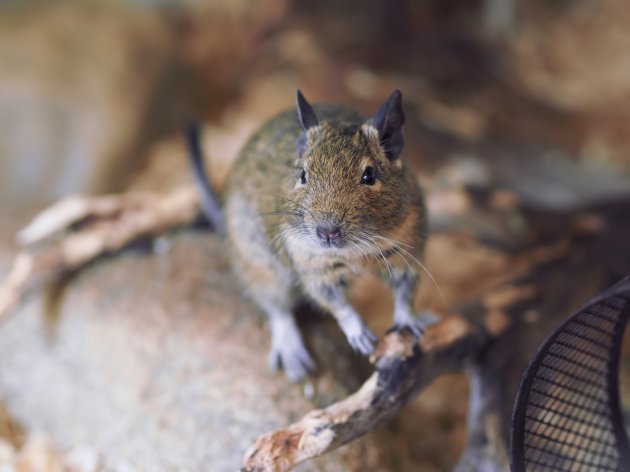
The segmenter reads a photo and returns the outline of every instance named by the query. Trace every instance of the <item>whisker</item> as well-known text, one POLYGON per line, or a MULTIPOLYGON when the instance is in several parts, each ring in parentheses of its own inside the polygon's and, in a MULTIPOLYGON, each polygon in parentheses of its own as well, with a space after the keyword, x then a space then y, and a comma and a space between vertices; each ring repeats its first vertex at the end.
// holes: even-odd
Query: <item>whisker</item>
POLYGON ((402 255, 404 254, 410 258, 416 263, 429 278, 433 284, 436 288, 443 303, 446 309, 448 305, 443 291, 437 282, 435 278, 427 266, 407 250, 398 246, 400 245, 409 246, 407 247, 413 248, 413 247, 395 240, 378 235, 371 235, 374 237, 385 241, 394 244, 393 249, 399 254, 406 260, 406 258, 402 255))
POLYGON ((409 248, 413 250, 414 246, 407 244, 403 243, 399 241, 382 236, 380 235, 374 234, 370 236, 374 237, 399 246, 404 246, 409 248))
POLYGON ((307 236, 309 233, 307 228, 303 224, 298 226, 288 226, 282 227, 280 231, 270 240, 270 244, 274 245, 278 243, 281 238, 287 238, 291 236, 307 236))
POLYGON ((381 249, 371 237, 370 235, 366 234, 364 234, 364 236, 374 247, 375 248, 385 264, 391 278, 393 278, 392 266, 385 256, 381 249))
POLYGON ((367 263, 367 256, 373 256, 380 266, 385 267, 378 252, 375 249, 376 246, 371 242, 364 239, 360 239, 354 236, 354 238, 359 247, 362 248, 368 252, 367 255, 362 254, 362 258, 363 256, 367 263))
POLYGON ((259 196, 276 198, 289 203, 302 210, 312 216, 310 210, 303 204, 292 199, 288 197, 276 194, 258 194, 259 196))
POLYGON ((366 255, 364 250, 368 249, 369 252, 369 246, 366 248, 366 244, 355 236, 351 236, 351 238, 349 242, 356 251, 361 258, 361 259, 366 265, 369 261, 368 260, 368 256, 369 254, 366 255))

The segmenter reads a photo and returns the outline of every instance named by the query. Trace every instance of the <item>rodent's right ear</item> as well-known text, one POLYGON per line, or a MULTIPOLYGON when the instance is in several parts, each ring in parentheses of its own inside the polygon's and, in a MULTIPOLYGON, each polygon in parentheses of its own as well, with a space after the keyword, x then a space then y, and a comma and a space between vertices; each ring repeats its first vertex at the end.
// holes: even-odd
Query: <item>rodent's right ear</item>
POLYGON ((404 146, 404 138, 402 132, 402 127, 405 121, 405 117, 402 105, 402 95, 399 90, 395 90, 381 106, 372 119, 372 124, 378 131, 381 144, 388 158, 392 161, 396 160, 402 151, 404 146))
POLYGON ((307 140, 306 132, 313 127, 318 126, 319 121, 312 107, 304 97, 299 88, 297 91, 297 122, 302 130, 296 144, 296 149, 298 156, 302 156, 306 148, 307 140))
POLYGON ((318 125, 319 121, 312 107, 304 97, 300 90, 298 88, 297 93, 297 119, 298 123, 303 131, 306 131, 310 128, 318 125))

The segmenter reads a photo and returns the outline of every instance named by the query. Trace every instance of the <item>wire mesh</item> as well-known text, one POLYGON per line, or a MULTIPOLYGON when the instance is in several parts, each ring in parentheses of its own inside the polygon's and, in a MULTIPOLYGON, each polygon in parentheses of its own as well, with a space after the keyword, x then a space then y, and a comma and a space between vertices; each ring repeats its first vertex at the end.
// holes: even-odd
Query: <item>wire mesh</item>
POLYGON ((511 461, 512 471, 630 471, 630 447, 624 426, 619 399, 618 373, 620 349, 624 331, 630 314, 630 277, 594 299, 571 316, 546 340, 532 360, 521 382, 514 410, 512 426, 511 461))

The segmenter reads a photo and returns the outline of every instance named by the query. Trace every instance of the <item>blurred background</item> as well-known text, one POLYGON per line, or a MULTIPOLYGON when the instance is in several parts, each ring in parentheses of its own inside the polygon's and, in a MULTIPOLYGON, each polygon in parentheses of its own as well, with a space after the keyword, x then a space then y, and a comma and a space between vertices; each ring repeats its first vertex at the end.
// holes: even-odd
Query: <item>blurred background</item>
MULTIPOLYGON (((135 190, 166 191, 191 180, 180 131, 192 120, 202 120, 204 145, 212 179, 219 188, 243 141, 266 119, 293 104, 298 86, 310 101, 339 101, 371 114, 395 87, 402 90, 407 121, 405 158, 429 188, 441 179, 490 182, 544 208, 567 209, 630 190, 630 4, 623 0, 293 0, 0 0, 0 208, 8 227, 0 227, 0 253, 5 268, 16 250, 11 236, 37 209, 71 193, 97 194, 135 190)), ((111 457, 136 457, 142 464, 183 464, 225 456, 225 470, 231 470, 255 435, 293 420, 312 408, 300 390, 265 371, 260 353, 266 350, 267 335, 261 323, 249 326, 239 315, 237 290, 218 279, 229 270, 219 248, 204 235, 173 243, 172 255, 154 259, 126 258, 74 281, 56 345, 43 340, 39 309, 30 307, 3 335, 0 361, 1 399, 25 426, 19 426, 0 408, 0 435, 21 446, 32 431, 43 429, 62 445, 84 443, 111 457), (41 385, 60 384, 54 374, 66 367, 80 379, 55 393, 58 404, 44 404, 41 385), (239 421, 230 443, 213 443, 204 436, 227 422, 217 403, 239 421), (233 378, 213 377, 207 372, 219 351, 227 372, 253 366, 231 392, 233 378), (253 341, 244 348, 218 328, 232 315, 253 341), (262 392, 244 408, 240 395, 255 385, 262 392), (224 350, 193 352, 227 338, 224 350), (220 401, 208 396, 207 386, 222 385, 220 401), (111 344, 122 350, 113 368, 111 344), (130 439, 121 450, 120 437, 130 439), (273 398, 268 406, 258 398, 273 398), (183 328, 185 336, 171 336, 183 328)), ((467 379, 462 374, 439 381, 407 408, 405 415, 344 454, 359 464, 381 464, 380 470, 452 470, 466 442, 467 379)), ((513 261, 472 248, 468 261, 448 244, 441 252, 438 239, 435 260, 448 261, 436 273, 451 305, 481 292, 479 279, 494 280, 508 272, 513 261)), ((315 405, 325 406, 360 385, 360 378, 343 392, 325 375, 316 381, 315 405)), ((345 465, 336 459, 308 470, 366 470, 345 465)), ((602 286, 584 284, 569 304, 586 299, 602 286)), ((34 441, 34 457, 47 461, 46 441, 34 441)), ((63 470, 37 465, 19 470, 63 470)), ((372 299, 364 306, 390 307, 372 299)), ((469 223, 476 228, 486 225, 486 219, 469 223)), ((619 263, 618 279, 628 267, 619 263)), ((94 466, 67 470, 101 470, 94 466)))
POLYGON ((206 146, 218 182, 249 132, 268 117, 293 103, 295 89, 300 87, 310 100, 344 101, 370 114, 394 87, 403 90, 407 115, 407 158, 426 174, 453 157, 506 158, 516 155, 521 166, 524 157, 559 156, 588 167, 628 173, 630 134, 625 132, 630 111, 630 7, 622 0, 487 0, 483 1, 427 0, 310 1, 306 0, 207 0, 51 1, 5 0, 0 3, 0 199, 10 201, 49 201, 74 192, 100 193, 126 190, 146 171, 154 188, 175 183, 173 169, 183 165, 179 133, 186 122, 196 117, 207 123, 206 146))

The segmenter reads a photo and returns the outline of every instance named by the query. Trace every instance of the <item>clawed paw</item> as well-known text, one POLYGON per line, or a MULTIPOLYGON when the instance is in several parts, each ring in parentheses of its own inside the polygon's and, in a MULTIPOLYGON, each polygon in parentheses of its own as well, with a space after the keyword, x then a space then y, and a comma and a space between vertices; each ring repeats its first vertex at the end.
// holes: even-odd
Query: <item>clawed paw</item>
POLYGON ((365 323, 358 317, 344 320, 340 325, 347 338, 349 343, 354 350, 366 356, 371 354, 374 350, 373 345, 377 338, 369 329, 365 323))
POLYGON ((354 336, 348 338, 349 343, 354 350, 366 356, 370 355, 374 350, 373 344, 376 339, 374 335, 370 331, 369 334, 363 334, 359 336, 354 336))
POLYGON ((408 319, 408 320, 396 322, 394 324, 388 331, 389 332, 395 331, 400 332, 405 330, 409 330, 416 338, 420 338, 425 332, 425 325, 422 321, 414 319, 408 319))
POLYGON ((305 377, 309 371, 315 370, 315 364, 304 345, 298 346, 281 345, 279 346, 273 346, 269 354, 269 366, 272 371, 277 371, 281 366, 288 378, 292 383, 298 381, 305 377))
POLYGON ((429 313, 422 313, 418 319, 410 315, 400 316, 402 315, 394 316, 394 325, 386 331, 390 333, 393 331, 399 331, 409 330, 416 338, 420 338, 425 332, 427 328, 438 320, 435 316, 429 313))

